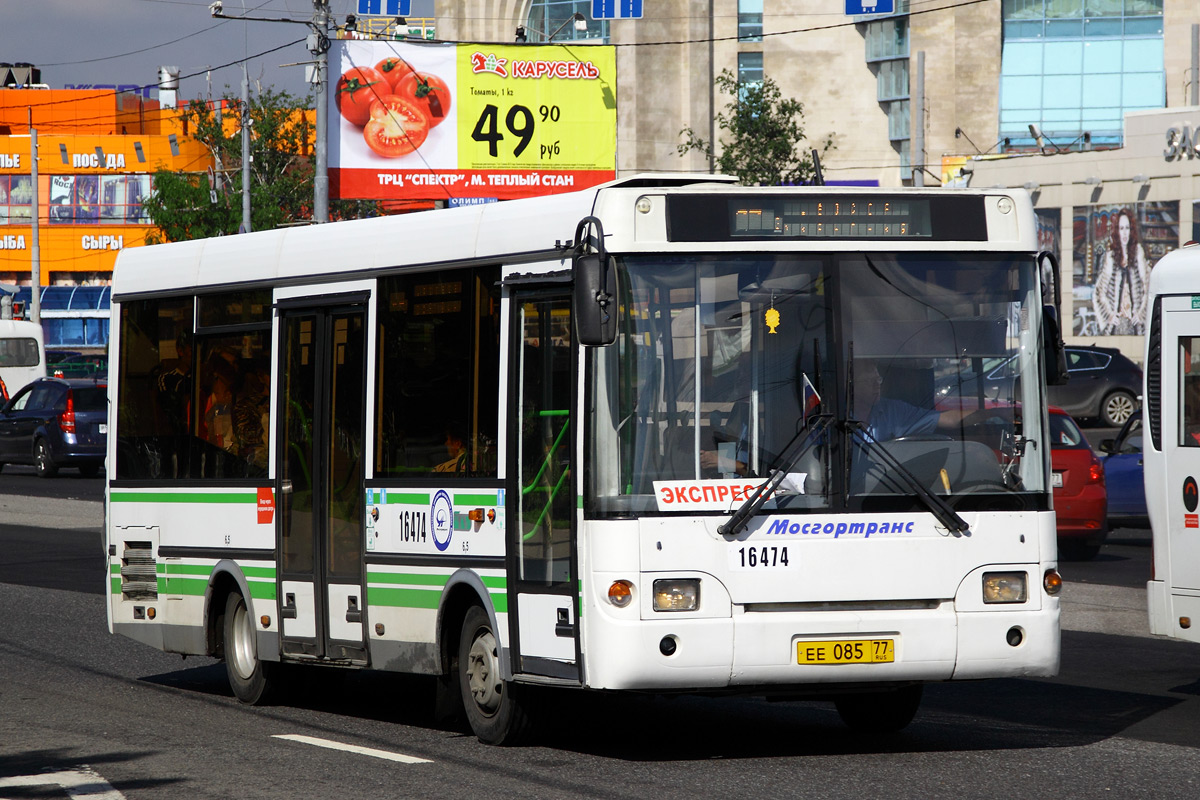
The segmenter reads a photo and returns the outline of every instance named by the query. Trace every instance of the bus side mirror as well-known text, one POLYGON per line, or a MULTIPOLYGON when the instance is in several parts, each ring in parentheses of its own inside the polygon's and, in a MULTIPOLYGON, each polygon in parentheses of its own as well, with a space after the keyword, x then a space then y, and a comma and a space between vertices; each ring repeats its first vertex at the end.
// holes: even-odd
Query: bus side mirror
POLYGON ((1055 306, 1047 305, 1043 307, 1043 345, 1046 381, 1048 385, 1063 385, 1068 382, 1069 376, 1064 343, 1055 306))
POLYGON ((615 342, 617 327, 617 292, 615 271, 606 253, 589 253, 576 256, 574 260, 575 304, 574 311, 578 341, 585 346, 605 346, 615 342))
POLYGON ((575 300, 573 311, 578 342, 585 346, 608 346, 616 340, 618 309, 618 289, 616 272, 604 246, 604 237, 600 221, 594 217, 586 217, 577 226, 573 268, 575 300), (596 227, 595 239, 588 240, 583 238, 588 225, 596 227), (594 251, 588 251, 590 246, 594 246, 594 251))

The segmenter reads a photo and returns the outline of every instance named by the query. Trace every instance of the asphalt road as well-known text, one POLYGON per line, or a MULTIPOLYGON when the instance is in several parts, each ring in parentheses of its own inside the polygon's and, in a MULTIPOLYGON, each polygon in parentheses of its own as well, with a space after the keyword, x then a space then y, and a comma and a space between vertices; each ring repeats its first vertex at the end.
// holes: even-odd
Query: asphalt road
POLYGON ((1144 584, 1150 566, 1147 534, 1119 530, 1095 561, 1065 565, 1062 668, 1055 679, 931 684, 917 720, 898 736, 866 740, 845 730, 828 702, 770 702, 760 699, 561 694, 543 697, 539 733, 528 747, 487 748, 456 726, 434 723, 427 681, 382 673, 301 673, 277 705, 247 708, 231 697, 220 662, 174 656, 106 632, 100 526, 102 481, 62 476, 47 482, 6 467, 0 478, 0 769, 1 798, 360 798, 474 798, 650 797, 661 798, 995 798, 1196 797, 1200 777, 1200 646, 1148 636, 1144 584), (77 783, 74 795, 55 785, 77 783))

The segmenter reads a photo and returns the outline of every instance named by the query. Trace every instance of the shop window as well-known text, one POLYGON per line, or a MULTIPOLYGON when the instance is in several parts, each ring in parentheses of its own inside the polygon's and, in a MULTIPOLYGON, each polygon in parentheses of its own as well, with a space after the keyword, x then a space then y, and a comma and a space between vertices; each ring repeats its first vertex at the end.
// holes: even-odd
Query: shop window
POLYGON ((48 216, 50 224, 143 224, 148 222, 142 201, 151 191, 150 175, 120 175, 116 176, 84 175, 51 175, 48 216))
POLYGON ((123 175, 121 176, 100 176, 100 222, 110 224, 148 223, 142 201, 150 192, 151 180, 149 175, 123 175))
POLYGON ((376 476, 405 477, 441 472, 463 476, 496 477, 498 394, 502 389, 499 366, 499 269, 481 268, 397 276, 380 280, 377 377, 376 476))
POLYGON ((0 225, 13 224, 27 225, 31 223, 32 184, 30 175, 0 175, 0 225))

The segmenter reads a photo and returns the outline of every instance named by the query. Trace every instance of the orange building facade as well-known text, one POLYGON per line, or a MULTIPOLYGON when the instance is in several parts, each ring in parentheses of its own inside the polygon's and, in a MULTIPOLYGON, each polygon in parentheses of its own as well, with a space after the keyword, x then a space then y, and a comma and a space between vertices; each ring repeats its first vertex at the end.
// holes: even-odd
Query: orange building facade
POLYGON ((31 285, 33 245, 33 213, 37 212, 40 285, 107 285, 119 250, 142 245, 152 228, 141 203, 152 190, 152 174, 159 169, 205 172, 213 163, 210 150, 186 136, 175 110, 130 93, 78 90, 0 89, 0 283, 31 285), (37 131, 37 186, 32 179, 31 127, 37 131))

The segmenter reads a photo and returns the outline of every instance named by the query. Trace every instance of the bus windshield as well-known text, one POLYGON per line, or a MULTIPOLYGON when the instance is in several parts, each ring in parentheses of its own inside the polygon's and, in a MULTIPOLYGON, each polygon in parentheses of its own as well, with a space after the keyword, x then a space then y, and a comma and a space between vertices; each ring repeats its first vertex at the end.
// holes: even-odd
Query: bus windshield
POLYGON ((590 514, 618 516, 690 511, 728 513, 739 504, 738 485, 757 485, 777 468, 789 473, 768 507, 793 511, 898 511, 924 508, 910 480, 896 478, 897 462, 931 493, 948 497, 959 510, 1039 508, 1047 507, 1040 367, 1041 296, 1034 259, 1004 254, 881 253, 676 255, 637 254, 617 257, 622 295, 617 343, 591 352, 591 424, 587 508, 590 514), (780 465, 780 455, 817 414, 830 419, 821 436, 780 465), (1003 382, 990 381, 999 363, 1006 364, 1003 382), (698 502, 671 505, 689 495, 698 502), (1022 418, 1021 408, 1040 409, 1022 418))

